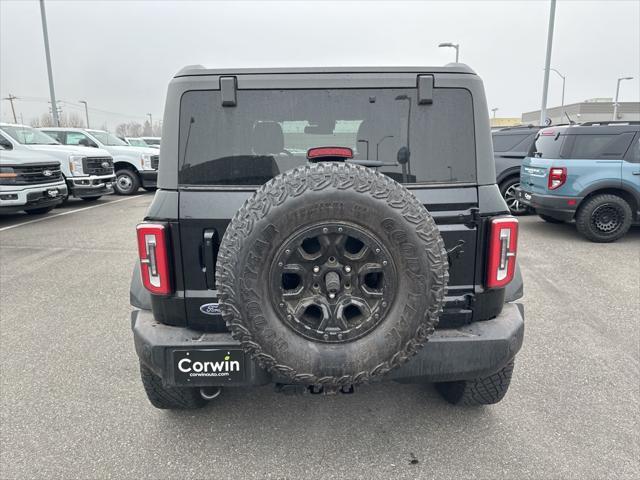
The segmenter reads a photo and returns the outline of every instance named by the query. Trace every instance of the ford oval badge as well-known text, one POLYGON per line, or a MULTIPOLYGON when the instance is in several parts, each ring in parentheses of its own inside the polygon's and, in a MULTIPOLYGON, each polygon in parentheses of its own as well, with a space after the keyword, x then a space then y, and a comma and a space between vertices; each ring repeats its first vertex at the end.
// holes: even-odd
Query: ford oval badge
POLYGON ((220 315, 221 313, 218 303, 207 303, 209 304, 204 304, 200 306, 200 310, 203 314, 208 315, 220 315))

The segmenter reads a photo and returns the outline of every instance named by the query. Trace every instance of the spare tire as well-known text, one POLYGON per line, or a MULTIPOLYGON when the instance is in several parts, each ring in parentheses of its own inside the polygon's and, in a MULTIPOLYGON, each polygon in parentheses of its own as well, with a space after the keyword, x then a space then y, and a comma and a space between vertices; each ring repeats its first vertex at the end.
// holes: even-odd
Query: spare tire
POLYGON ((219 251, 216 277, 222 314, 233 336, 261 367, 275 375, 278 381, 311 385, 339 386, 373 381, 404 363, 422 347, 433 332, 441 312, 448 278, 448 263, 443 241, 432 217, 422 204, 403 186, 391 179, 365 167, 336 163, 322 163, 295 169, 277 176, 255 192, 238 211, 225 232, 219 251))

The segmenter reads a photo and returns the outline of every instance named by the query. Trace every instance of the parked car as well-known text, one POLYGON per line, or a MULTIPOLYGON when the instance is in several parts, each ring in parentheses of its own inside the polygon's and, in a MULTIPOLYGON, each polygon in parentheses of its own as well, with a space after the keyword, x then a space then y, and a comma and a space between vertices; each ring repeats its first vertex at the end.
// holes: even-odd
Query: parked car
POLYGON ((65 193, 62 200, 66 201, 69 197, 76 197, 86 201, 95 201, 104 195, 112 194, 115 178, 113 166, 113 159, 107 151, 100 149, 93 149, 82 146, 69 146, 61 145, 57 140, 42 132, 29 126, 3 123, 0 127, 1 132, 8 149, 19 151, 45 153, 55 157, 60 163, 60 169, 67 186, 65 193))
POLYGON ((118 137, 125 141, 128 145, 136 147, 143 147, 147 148, 151 147, 141 138, 137 137, 118 137))
POLYGON ((140 137, 149 147, 153 148, 160 149, 161 137, 140 137))
POLYGON ((622 123, 597 123, 546 128, 540 131, 521 169, 521 185, 517 193, 520 201, 534 209, 543 220, 554 223, 566 222, 575 219, 578 231, 593 242, 612 242, 622 237, 632 225, 640 222, 640 122, 622 123))
POLYGON ((41 152, 26 150, 13 150, 11 143, 0 133, 0 213, 12 213, 23 211, 29 214, 45 214, 59 204, 67 193, 67 188, 60 167, 60 163, 56 158, 41 152))
POLYGON ((282 392, 352 393, 356 385, 384 379, 408 382, 434 382, 445 399, 454 404, 489 404, 499 402, 507 392, 524 331, 524 311, 515 301, 522 296, 522 282, 516 263, 518 221, 509 212, 496 184, 485 95, 481 80, 467 65, 451 64, 444 67, 412 68, 322 68, 221 71, 188 66, 170 83, 165 110, 159 190, 137 230, 139 257, 131 283, 132 325, 143 385, 150 402, 157 408, 177 409, 198 408, 219 394, 222 387, 253 386, 272 383, 282 392))
POLYGON ((507 127, 492 131, 492 136, 497 183, 511 213, 515 215, 522 215, 529 212, 529 208, 518 200, 515 193, 520 183, 520 170, 522 161, 528 153, 540 128, 532 125, 525 126, 507 127))
POLYGON ((106 150, 113 156, 116 179, 114 186, 117 193, 121 195, 130 195, 136 193, 141 186, 147 190, 155 190, 157 179, 157 169, 159 161, 159 155, 157 149, 135 147, 131 146, 108 132, 100 130, 75 128, 56 128, 48 127, 41 130, 52 136, 65 145, 83 145, 106 150))

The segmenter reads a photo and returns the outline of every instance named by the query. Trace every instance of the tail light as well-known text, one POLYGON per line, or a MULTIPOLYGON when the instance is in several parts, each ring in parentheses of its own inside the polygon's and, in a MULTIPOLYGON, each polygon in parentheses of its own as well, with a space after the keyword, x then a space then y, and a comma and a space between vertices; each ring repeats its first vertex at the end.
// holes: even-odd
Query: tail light
POLYGON ((137 226, 137 237, 142 281, 145 288, 154 294, 162 295, 166 295, 172 292, 170 277, 167 242, 167 230, 164 224, 142 223, 137 226))
POLYGON ((346 147, 316 147, 310 148, 307 152, 307 159, 312 160, 324 157, 328 157, 344 159, 349 159, 353 158, 353 149, 346 147))
POLYGON ((518 222, 516 218, 508 216, 493 218, 490 223, 489 243, 486 286, 488 288, 498 288, 503 287, 509 283, 513 278, 515 270, 517 246, 518 222))
POLYGON ((564 167, 553 167, 549 169, 548 184, 548 189, 552 190, 556 189, 560 187, 566 182, 567 178, 567 169, 564 167))

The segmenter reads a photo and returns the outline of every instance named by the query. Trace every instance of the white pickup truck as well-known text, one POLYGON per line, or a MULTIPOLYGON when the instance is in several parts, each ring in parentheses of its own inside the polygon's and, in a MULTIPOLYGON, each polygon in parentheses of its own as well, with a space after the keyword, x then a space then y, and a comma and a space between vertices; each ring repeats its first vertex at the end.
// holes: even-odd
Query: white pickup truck
POLYGON ((151 148, 135 147, 130 145, 108 132, 102 130, 73 128, 58 128, 49 127, 40 129, 61 143, 69 146, 76 145, 82 145, 107 150, 113 158, 116 176, 115 189, 117 194, 124 195, 133 195, 141 187, 147 190, 155 190, 157 182, 157 172, 159 161, 159 150, 151 148))
POLYGON ((0 123, 0 129, 5 145, 5 150, 45 153, 54 157, 60 162, 60 169, 67 185, 67 189, 63 201, 72 196, 88 201, 94 201, 104 195, 113 193, 113 185, 115 178, 113 163, 113 159, 108 151, 79 146, 73 147, 62 145, 53 138, 34 128, 23 125, 0 123))
POLYGON ((62 202, 67 193, 66 185, 60 169, 60 162, 55 158, 42 152, 13 150, 6 147, 7 143, 0 133, 0 213, 12 213, 23 211, 29 214, 45 214, 62 202))

